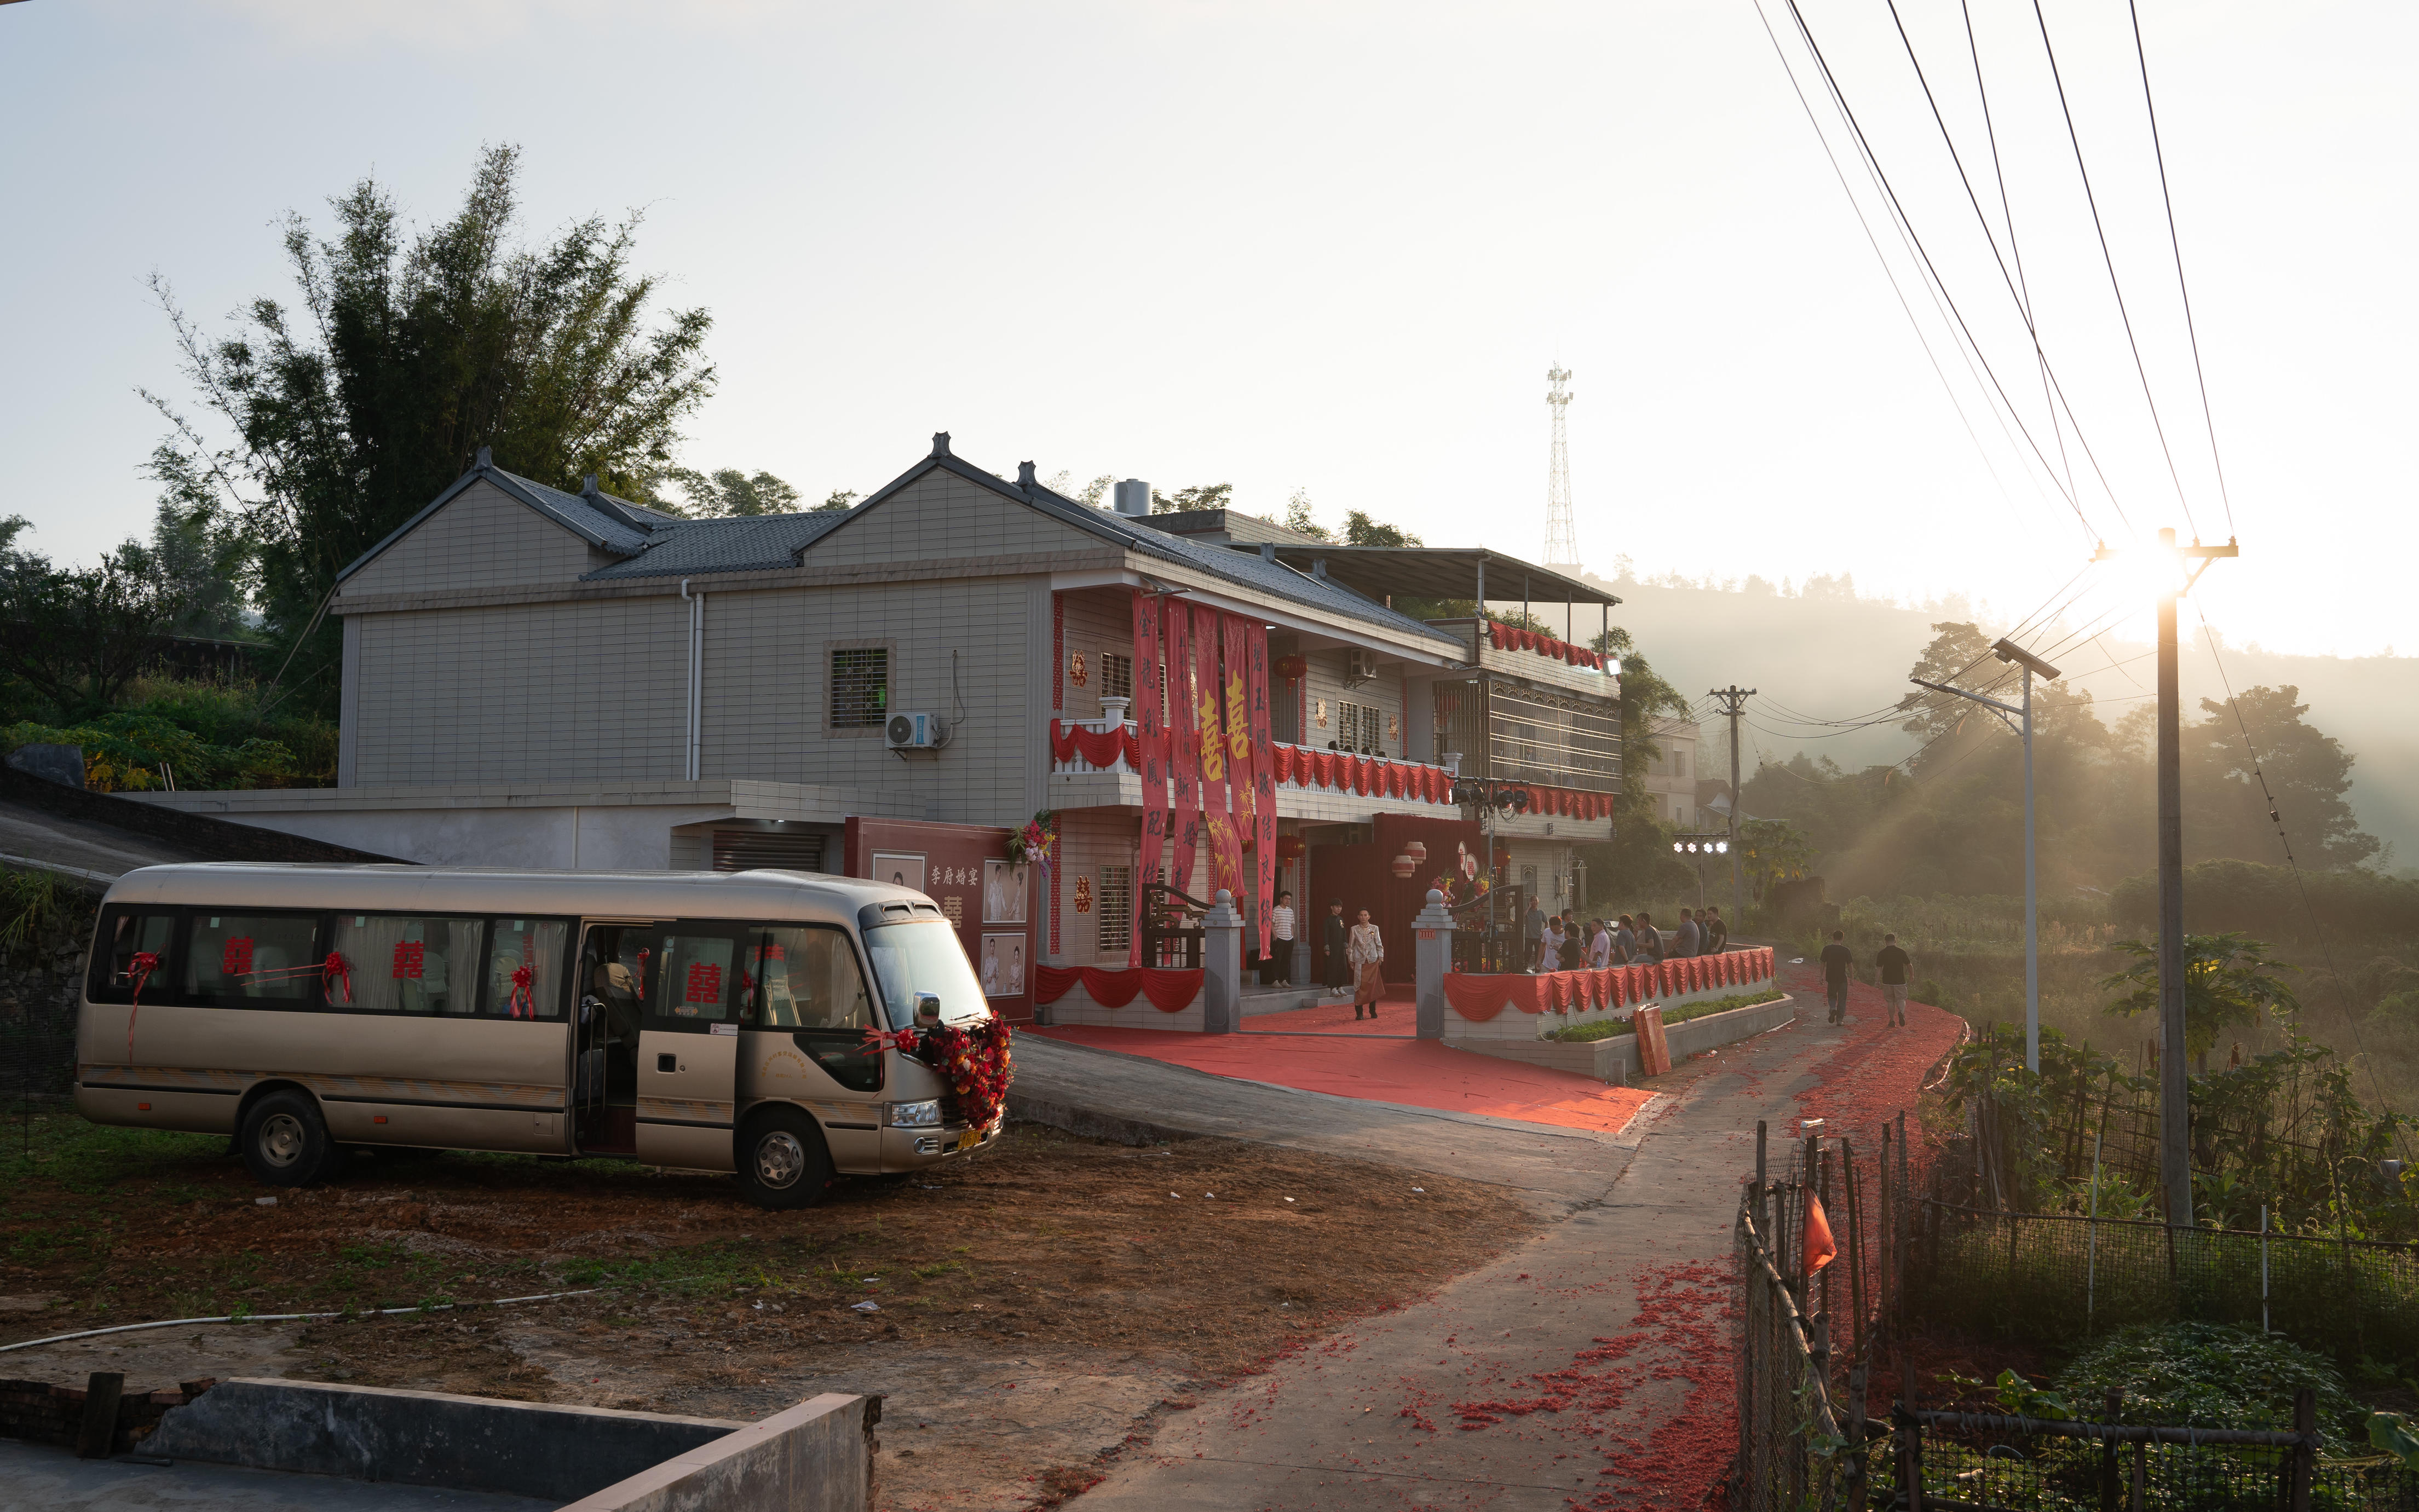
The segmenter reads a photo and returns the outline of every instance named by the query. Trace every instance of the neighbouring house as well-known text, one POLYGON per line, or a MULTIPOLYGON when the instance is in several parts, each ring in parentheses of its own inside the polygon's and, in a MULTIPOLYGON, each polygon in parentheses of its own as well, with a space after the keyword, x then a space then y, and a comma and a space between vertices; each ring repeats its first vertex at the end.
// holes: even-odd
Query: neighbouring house
MULTIPOLYGON (((1138 764, 1138 687, 1242 690, 1225 639, 1194 647, 1197 679, 1136 629, 1138 608, 1265 639, 1268 734, 1256 758, 1272 775, 1274 885, 1295 891, 1307 924, 1322 897, 1348 890, 1402 926, 1428 878, 1494 839, 1497 878, 1568 903, 1572 844, 1606 835, 1621 775, 1617 668, 1578 646, 1616 600, 1576 580, 1490 550, 1333 547, 1231 510, 1148 516, 1147 485, 1119 485, 1119 508, 1095 508, 1050 491, 1025 463, 1011 480, 955 456, 945 434, 897 479, 848 511, 717 519, 679 519, 598 491, 564 492, 507 472, 487 457, 341 574, 331 609, 344 624, 339 783, 332 789, 143 794, 140 799, 433 864, 714 870, 778 867, 871 874, 863 835, 907 836, 917 825, 1016 827, 1045 810, 1058 816, 1055 863, 1031 877, 1018 963, 1121 965, 1136 956, 1136 892, 1155 880, 1203 900, 1221 880, 1206 844, 1184 875, 1140 873, 1148 815, 1172 813, 1168 784, 1148 794, 1138 764), (1533 609, 1561 604, 1568 640, 1507 631, 1481 617, 1425 621, 1389 608, 1390 599, 1510 601, 1514 587, 1533 609), (1523 786, 1526 807, 1480 821, 1455 797, 1453 776, 1523 786), (1428 850, 1419 877, 1394 875, 1415 839, 1428 850)), ((1234 889, 1248 914, 1264 908, 1256 842, 1234 889)), ((938 849, 924 890, 942 892, 938 849)))
POLYGON ((1658 719, 1649 731, 1654 751, 1646 757, 1644 782, 1657 819, 1683 829, 1703 828, 1710 823, 1701 808, 1698 763, 1701 732, 1697 721, 1658 719))

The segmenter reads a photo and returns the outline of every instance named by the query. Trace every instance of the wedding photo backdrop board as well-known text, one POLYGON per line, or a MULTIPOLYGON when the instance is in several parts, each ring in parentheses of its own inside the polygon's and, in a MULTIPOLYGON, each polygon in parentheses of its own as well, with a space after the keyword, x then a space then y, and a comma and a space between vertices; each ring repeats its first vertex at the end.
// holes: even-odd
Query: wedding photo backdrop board
POLYGON ((1031 926, 1039 866, 1009 867, 1006 851, 1011 831, 1005 827, 850 817, 843 827, 847 874, 887 882, 921 859, 920 889, 937 903, 957 932, 963 948, 980 977, 987 953, 997 964, 985 982, 988 1004, 994 1013, 1012 1023, 1029 1023, 1035 1015, 1031 993, 1032 963, 1037 959, 1031 926), (986 922, 986 913, 1013 915, 1015 922, 986 922), (996 889, 1012 884, 1017 892, 1013 898, 996 897, 996 889))

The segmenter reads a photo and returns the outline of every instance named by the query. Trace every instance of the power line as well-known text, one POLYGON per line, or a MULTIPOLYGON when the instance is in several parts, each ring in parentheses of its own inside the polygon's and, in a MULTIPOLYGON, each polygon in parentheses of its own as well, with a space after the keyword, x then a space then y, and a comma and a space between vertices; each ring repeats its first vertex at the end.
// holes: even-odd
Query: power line
MULTIPOLYGON (((1764 26, 1806 116, 1834 171, 1835 176, 1885 273, 1894 295, 1927 357, 1928 363, 1934 370, 1978 454, 1983 461, 2004 501, 2013 509, 2013 501, 1992 455, 1980 440, 1955 388, 1947 378, 1919 320, 1916 317, 1887 255, 1882 251, 1861 204, 1848 184, 1837 157, 1812 111, 1787 56, 1763 10, 1761 0, 1751 0, 1761 23, 1764 26)), ((1993 409, 1993 417, 2013 448, 2015 438, 2008 433, 2005 420, 1993 409)), ((1963 347, 1958 347, 1959 355, 1967 364, 1970 373, 1980 383, 1980 374, 1973 374, 1973 363, 1963 347)), ((1942 313, 1944 321, 1947 317, 1945 312, 1939 312, 1939 298, 1927 283, 1926 291, 1934 300, 1936 313, 1942 313)), ((2070 482, 2068 501, 2072 502, 2070 482)), ((2085 525, 2088 534, 2089 526, 2086 520, 2085 525)))
POLYGON ((2165 166, 2136 6, 2128 0, 2146 106, 2180 288, 2212 458, 2230 536, 2235 529, 2202 366, 2165 166))
POLYGON ((2114 294, 2156 433, 2186 520, 2197 538, 2198 533, 2165 432, 2121 291, 2080 145, 2040 0, 2034 0, 2033 6, 2072 146, 2114 294))
MULTIPOLYGON (((1979 363, 1991 386, 2044 471, 2050 471, 2049 463, 1991 365, 1927 249, 1889 180, 1864 131, 1795 0, 1784 0, 1835 104, 1848 125, 1861 157, 1889 204, 1899 228, 1928 274, 1938 298, 1945 302, 1975 362, 1979 363)), ((2064 495, 2087 532, 2095 534, 2077 500, 2071 493, 2064 495)), ((2053 484, 2058 482, 2052 471, 2053 484)))

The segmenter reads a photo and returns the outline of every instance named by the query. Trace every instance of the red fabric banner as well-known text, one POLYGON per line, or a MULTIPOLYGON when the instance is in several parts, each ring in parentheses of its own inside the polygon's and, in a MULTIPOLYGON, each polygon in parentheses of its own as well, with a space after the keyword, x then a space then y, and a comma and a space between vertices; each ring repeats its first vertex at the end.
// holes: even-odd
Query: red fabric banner
POLYGON ((1227 820, 1217 840, 1222 885, 1232 891, 1239 910, 1249 909, 1256 887, 1244 860, 1244 842, 1250 831, 1254 802, 1247 677, 1248 622, 1239 616, 1221 612, 1217 617, 1219 628, 1219 671, 1223 720, 1224 755, 1227 777, 1227 820))
POLYGON ((1245 651, 1247 718, 1253 795, 1253 858, 1260 951, 1264 960, 1271 954, 1270 917, 1273 906, 1276 868, 1275 748, 1272 741, 1269 648, 1266 625, 1256 618, 1249 622, 1245 651))
POLYGON ((1132 921, 1130 930, 1129 966, 1140 966, 1143 941, 1142 912, 1145 884, 1157 878, 1172 820, 1167 791, 1164 718, 1162 704, 1161 599, 1136 590, 1132 599, 1132 687, 1143 780, 1139 850, 1132 887, 1132 921))
POLYGON ((1200 767, 1200 795, 1203 816, 1200 841, 1210 852, 1209 879, 1201 899, 1213 902, 1217 889, 1237 887, 1236 865, 1239 856, 1229 812, 1227 740, 1223 714, 1223 679, 1220 672, 1221 644, 1219 610, 1196 605, 1191 610, 1192 654, 1200 767))
POLYGON ((1167 679, 1165 712, 1170 776, 1175 794, 1170 835, 1173 850, 1168 884, 1190 893, 1195 851, 1200 840, 1201 774, 1197 700, 1194 684, 1191 617, 1188 606, 1171 599, 1164 604, 1162 635, 1167 679))
POLYGON ((1522 973, 1478 975, 1447 972, 1442 979, 1446 1000, 1466 1021, 1487 1022, 1496 1018, 1508 1003, 1530 1014, 1547 1011, 1548 978, 1522 973))
POLYGON ((1034 995, 1037 1004, 1053 1004, 1079 984, 1097 1005, 1110 1009, 1125 1007, 1139 993, 1162 1012, 1175 1013, 1185 1009, 1200 995, 1204 971, 1146 968, 1117 970, 1093 966, 1059 967, 1038 965, 1033 972, 1034 995))

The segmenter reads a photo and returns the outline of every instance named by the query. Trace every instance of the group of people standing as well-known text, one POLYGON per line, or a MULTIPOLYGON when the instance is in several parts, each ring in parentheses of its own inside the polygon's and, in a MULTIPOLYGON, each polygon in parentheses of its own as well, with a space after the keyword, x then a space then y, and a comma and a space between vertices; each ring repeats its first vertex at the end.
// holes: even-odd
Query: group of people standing
POLYGON ((1597 968, 1719 953, 1727 948, 1728 927, 1717 907, 1681 910, 1678 927, 1666 933, 1645 912, 1580 921, 1571 909, 1549 915, 1533 900, 1523 925, 1524 952, 1529 973, 1597 968))

